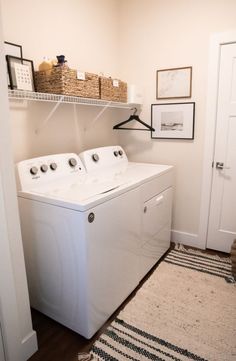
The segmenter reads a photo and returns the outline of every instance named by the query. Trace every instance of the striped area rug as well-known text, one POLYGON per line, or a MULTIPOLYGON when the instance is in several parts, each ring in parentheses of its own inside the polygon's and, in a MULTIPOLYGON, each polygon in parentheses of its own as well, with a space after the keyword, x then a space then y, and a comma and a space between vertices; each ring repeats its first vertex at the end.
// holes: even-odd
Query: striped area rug
POLYGON ((183 361, 187 360, 212 361, 236 361, 236 284, 225 281, 231 276, 231 264, 229 258, 221 258, 200 252, 179 247, 179 249, 171 250, 129 303, 94 344, 90 354, 93 360, 104 360, 119 361, 132 360, 136 361, 147 360, 170 360, 183 361))
POLYGON ((202 252, 191 250, 187 250, 182 247, 184 246, 179 246, 179 249, 170 251, 165 258, 164 261, 165 262, 190 269, 205 273, 211 275, 228 279, 232 276, 231 269, 231 263, 230 258, 221 258, 217 256, 207 255, 202 252))

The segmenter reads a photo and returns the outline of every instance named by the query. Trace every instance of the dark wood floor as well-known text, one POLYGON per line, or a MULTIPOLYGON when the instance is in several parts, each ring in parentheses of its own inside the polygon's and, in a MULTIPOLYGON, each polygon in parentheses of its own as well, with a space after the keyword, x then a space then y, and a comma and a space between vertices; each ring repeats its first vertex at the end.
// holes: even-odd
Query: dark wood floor
MULTIPOLYGON (((135 295, 137 291, 150 276, 152 273, 158 266, 162 259, 161 259, 148 274, 143 280, 137 288, 125 301, 106 323, 102 329, 98 332, 95 335, 92 339, 88 340, 69 329, 56 322, 39 312, 32 309, 32 314, 33 328, 37 333, 39 350, 28 360, 33 361, 74 361, 78 360, 78 352, 88 352, 95 341, 103 331, 112 321, 120 311, 135 295)), ((225 254, 213 251, 204 251, 208 253, 216 253, 221 256, 225 256, 225 254)))

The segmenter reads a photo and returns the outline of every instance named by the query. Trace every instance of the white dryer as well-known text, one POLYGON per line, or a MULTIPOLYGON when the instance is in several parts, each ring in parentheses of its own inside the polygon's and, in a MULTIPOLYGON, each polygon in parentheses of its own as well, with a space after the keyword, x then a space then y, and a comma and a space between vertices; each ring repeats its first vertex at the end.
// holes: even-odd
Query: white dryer
MULTIPOLYGON (((140 226, 139 241, 140 247, 138 251, 139 257, 139 282, 164 254, 169 249, 170 243, 171 222, 173 187, 173 166, 145 163, 129 162, 124 150, 119 146, 108 146, 87 150, 79 154, 79 156, 83 163, 88 174, 91 178, 108 179, 114 180, 119 184, 125 184, 124 188, 122 187, 126 191, 131 188, 139 188, 139 194, 140 226)), ((128 208, 126 213, 128 216, 128 208)))
POLYGON ((122 147, 116 146, 87 151, 81 155, 87 170, 78 156, 74 154, 60 154, 31 159, 17 163, 18 195, 24 248, 31 304, 35 308, 87 338, 92 337, 95 333, 133 290, 146 273, 169 247, 170 235, 172 176, 172 167, 156 165, 129 163, 122 147), (91 170, 86 159, 91 159, 91 170), (113 153, 118 151, 118 156, 113 153))

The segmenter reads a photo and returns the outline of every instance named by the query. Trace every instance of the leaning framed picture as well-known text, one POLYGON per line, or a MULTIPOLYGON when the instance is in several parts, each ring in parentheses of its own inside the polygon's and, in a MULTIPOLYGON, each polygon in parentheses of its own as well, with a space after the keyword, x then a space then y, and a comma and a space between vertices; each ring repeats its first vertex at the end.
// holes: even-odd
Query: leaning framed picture
POLYGON ((151 105, 151 126, 156 130, 151 132, 151 137, 156 139, 194 139, 194 133, 195 111, 195 102, 186 102, 184 103, 176 103, 154 104, 151 105))
MULTIPOLYGON (((23 58, 23 53, 22 46, 18 44, 13 43, 5 41, 4 42, 4 51, 5 55, 15 56, 21 58, 23 58)), ((10 89, 10 83, 9 72, 8 75, 8 86, 10 89)), ((6 66, 7 68, 7 63, 6 66)))
POLYGON ((22 58, 13 56, 6 55, 8 71, 9 75, 10 84, 10 88, 13 89, 31 91, 35 91, 34 67, 33 62, 32 60, 22 58))
POLYGON ((191 66, 187 67, 177 68, 157 70, 156 77, 156 99, 161 99, 184 98, 190 98, 192 91, 192 67, 191 66))

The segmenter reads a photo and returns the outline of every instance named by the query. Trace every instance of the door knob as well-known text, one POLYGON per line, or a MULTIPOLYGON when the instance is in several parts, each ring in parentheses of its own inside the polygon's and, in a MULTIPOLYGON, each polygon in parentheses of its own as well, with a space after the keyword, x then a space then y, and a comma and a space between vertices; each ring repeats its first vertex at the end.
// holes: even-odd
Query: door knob
POLYGON ((224 169, 230 169, 230 167, 225 167, 223 162, 216 162, 216 168, 219 169, 223 170, 224 169))

